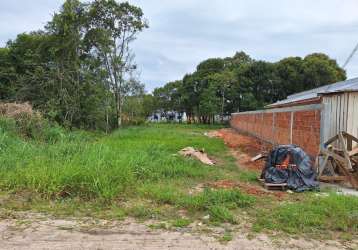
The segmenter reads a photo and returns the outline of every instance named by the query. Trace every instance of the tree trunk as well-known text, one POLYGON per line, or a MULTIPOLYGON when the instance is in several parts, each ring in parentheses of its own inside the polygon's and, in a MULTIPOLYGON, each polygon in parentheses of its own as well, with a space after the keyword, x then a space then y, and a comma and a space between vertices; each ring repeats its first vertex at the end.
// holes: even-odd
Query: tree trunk
POLYGON ((225 101, 224 92, 222 94, 222 100, 221 115, 221 123, 223 123, 224 119, 224 105, 225 101))
POLYGON ((116 108, 116 112, 117 128, 120 128, 121 126, 122 121, 121 120, 121 108, 120 97, 118 93, 116 91, 115 96, 116 108))

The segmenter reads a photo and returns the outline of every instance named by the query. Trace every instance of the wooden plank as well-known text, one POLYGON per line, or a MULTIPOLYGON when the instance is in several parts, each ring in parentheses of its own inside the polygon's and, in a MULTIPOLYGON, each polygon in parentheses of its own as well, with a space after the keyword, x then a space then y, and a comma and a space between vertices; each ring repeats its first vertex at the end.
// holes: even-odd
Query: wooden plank
POLYGON ((325 148, 326 147, 330 144, 337 140, 339 137, 337 134, 335 136, 331 138, 327 141, 324 143, 325 148))
POLYGON ((347 179, 352 186, 353 188, 358 189, 358 180, 350 173, 348 169, 343 166, 338 162, 335 160, 337 164, 337 165, 345 176, 347 177, 347 179))
POLYGON ((328 182, 333 181, 347 181, 348 178, 345 176, 320 176, 319 179, 321 181, 330 181, 328 182))
POLYGON ((334 168, 332 164, 332 161, 329 161, 327 164, 326 168, 332 176, 337 176, 337 174, 335 172, 334 168))
POLYGON ((318 165, 319 172, 318 177, 319 177, 321 176, 323 172, 326 167, 329 157, 329 155, 325 155, 324 158, 324 160, 322 166, 318 165))
POLYGON ((325 149, 322 149, 322 153, 330 156, 335 159, 344 164, 346 164, 346 159, 339 155, 335 154, 335 153, 325 149))
POLYGON ((349 157, 353 156, 357 154, 358 154, 358 147, 356 147, 356 148, 348 152, 349 157))
MULTIPOLYGON (((350 93, 350 97, 353 101, 354 102, 350 105, 350 109, 352 109, 352 114, 350 117, 352 125, 350 132, 349 130, 348 132, 357 137, 358 137, 358 93, 350 93)), ((353 143, 352 147, 358 146, 358 141, 357 143, 353 143)))
POLYGON ((352 140, 356 142, 358 142, 358 138, 354 136, 353 135, 346 132, 343 132, 343 135, 350 138, 352 140))
POLYGON ((263 154, 259 154, 255 156, 256 157, 251 158, 251 162, 254 162, 261 159, 266 157, 267 156, 263 154))
POLYGON ((342 147, 344 155, 344 156, 347 162, 346 161, 347 167, 350 170, 354 169, 352 167, 352 166, 349 155, 348 154, 346 146, 343 135, 342 133, 339 133, 339 138, 340 144, 341 144, 343 148, 342 147))

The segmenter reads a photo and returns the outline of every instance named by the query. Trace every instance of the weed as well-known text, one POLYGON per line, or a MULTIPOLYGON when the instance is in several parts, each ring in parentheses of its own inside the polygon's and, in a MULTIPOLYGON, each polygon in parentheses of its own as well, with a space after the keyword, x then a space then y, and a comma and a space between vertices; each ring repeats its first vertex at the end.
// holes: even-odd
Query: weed
POLYGON ((172 223, 172 224, 174 227, 178 227, 181 228, 186 227, 191 224, 191 220, 183 218, 180 218, 175 220, 172 223))
POLYGON ((168 228, 167 224, 162 222, 163 223, 151 224, 148 226, 149 228, 158 230, 159 229, 166 229, 168 228))
POLYGON ((160 211, 147 206, 141 205, 136 205, 138 206, 131 207, 131 208, 127 210, 127 214, 134 217, 138 219, 143 219, 141 220, 149 219, 158 218, 160 214, 160 211))
POLYGON ((232 234, 229 232, 225 232, 223 236, 219 239, 220 242, 225 243, 226 243, 232 240, 233 238, 232 234))
POLYGON ((210 221, 214 222, 225 223, 225 222, 235 224, 237 223, 233 215, 230 211, 230 210, 223 206, 217 205, 216 205, 209 208, 210 221))
POLYGON ((344 232, 356 234, 358 231, 358 218, 357 214, 358 200, 356 197, 344 196, 335 194, 331 194, 326 197, 309 196, 301 202, 294 202, 282 204, 270 209, 263 209, 258 212, 256 223, 254 225, 254 231, 261 231, 265 229, 273 230, 277 230, 293 234, 304 233, 317 233, 320 231, 328 230, 344 232))
POLYGON ((197 194, 199 195, 189 196, 183 197, 181 201, 182 206, 192 210, 206 210, 216 205, 220 205, 230 209, 238 208, 242 208, 250 206, 255 202, 254 198, 247 195, 243 194, 237 189, 231 190, 217 190, 205 189, 204 192, 197 194))

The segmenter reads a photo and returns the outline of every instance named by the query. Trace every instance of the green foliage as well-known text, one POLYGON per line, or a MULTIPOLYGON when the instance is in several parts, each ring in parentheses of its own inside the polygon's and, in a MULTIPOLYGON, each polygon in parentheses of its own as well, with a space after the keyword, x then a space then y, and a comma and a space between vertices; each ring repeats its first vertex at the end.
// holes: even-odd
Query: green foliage
POLYGON ((234 112, 251 110, 262 108, 266 105, 286 98, 288 95, 346 79, 346 74, 344 70, 340 68, 335 60, 330 59, 327 55, 319 53, 310 54, 304 58, 296 57, 288 57, 274 63, 251 59, 245 52, 240 52, 231 57, 222 59, 218 58, 209 59, 204 61, 198 65, 194 73, 185 75, 181 81, 171 82, 162 87, 155 90, 153 94, 157 101, 157 105, 154 110, 162 110, 166 111, 173 110, 180 112, 186 112, 189 122, 196 121, 203 123, 212 123, 215 115, 228 115, 234 112))
MULTIPOLYGON (((112 72, 121 70, 124 62, 124 58, 120 58, 112 51, 121 51, 113 43, 122 40, 121 34, 127 34, 125 47, 129 49, 129 44, 134 39, 136 34, 146 27, 141 9, 128 3, 118 3, 113 0, 98 0, 87 3, 82 3, 78 0, 66 0, 59 12, 55 13, 52 19, 41 31, 19 34, 16 39, 9 41, 6 48, 0 48, 0 98, 8 102, 30 102, 35 109, 39 110, 49 119, 67 127, 108 130, 116 126, 118 113, 118 86, 111 86, 109 80, 113 76, 112 72), (111 51, 113 62, 105 61, 104 54, 108 55, 111 51), (115 23, 120 25, 110 25, 115 23), (107 64, 111 64, 109 69, 107 64)), ((120 105, 125 102, 125 97, 132 94, 134 87, 143 88, 133 79, 120 79, 122 85, 120 105)))
POLYGON ((233 235, 229 232, 225 232, 223 236, 219 239, 221 242, 228 242, 232 240, 233 239, 233 235))
POLYGON ((230 210, 223 206, 219 205, 216 205, 209 208, 209 210, 210 220, 213 222, 221 222, 221 223, 225 222, 235 224, 237 223, 233 215, 230 211, 230 210))
POLYGON ((255 199, 242 193, 238 190, 214 190, 206 189, 202 192, 198 194, 194 195, 187 195, 179 191, 172 187, 168 186, 149 185, 142 187, 141 193, 144 197, 148 197, 154 200, 160 204, 167 204, 174 205, 186 208, 192 211, 205 211, 215 206, 222 206, 228 209, 231 209, 248 207, 254 204, 255 199))
POLYGON ((178 227, 181 228, 186 227, 191 224, 192 221, 188 219, 182 218, 181 218, 174 220, 172 223, 172 224, 174 227, 178 227))

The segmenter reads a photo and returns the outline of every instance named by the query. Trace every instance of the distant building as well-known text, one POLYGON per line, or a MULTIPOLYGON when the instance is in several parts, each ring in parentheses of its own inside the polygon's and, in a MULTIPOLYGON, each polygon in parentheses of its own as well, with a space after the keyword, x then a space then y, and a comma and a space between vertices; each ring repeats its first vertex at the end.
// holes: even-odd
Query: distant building
POLYGON ((170 121, 174 122, 178 122, 178 123, 187 121, 187 117, 185 112, 169 111, 166 112, 162 111, 157 111, 150 116, 148 117, 148 121, 155 122, 170 122, 170 121))

